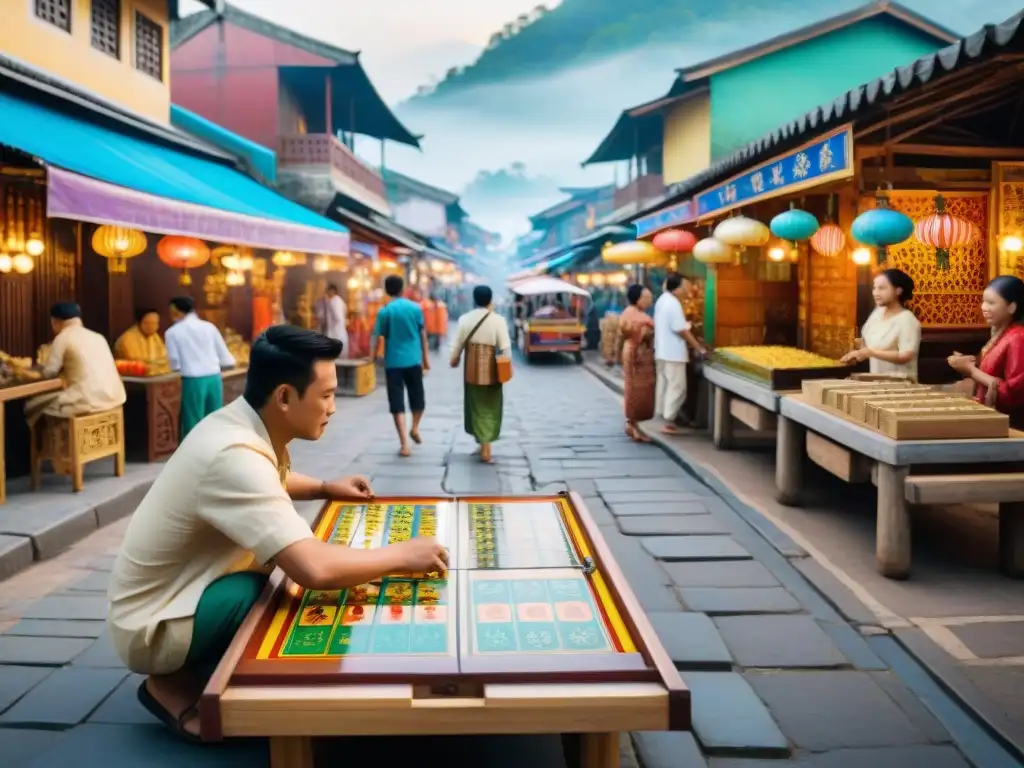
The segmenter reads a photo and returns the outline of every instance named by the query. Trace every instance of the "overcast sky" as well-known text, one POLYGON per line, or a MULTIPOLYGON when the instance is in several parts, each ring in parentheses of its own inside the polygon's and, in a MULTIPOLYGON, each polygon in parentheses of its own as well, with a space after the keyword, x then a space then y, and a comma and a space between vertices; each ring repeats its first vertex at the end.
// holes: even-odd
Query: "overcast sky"
MULTIPOLYGON (((537 6, 541 0, 336 0, 231 0, 232 5, 261 16, 300 32, 347 49, 362 51, 362 60, 376 86, 390 104, 403 99, 434 76, 442 75, 449 67, 471 61, 493 33, 520 14, 537 6)), ((192 0, 182 3, 182 14, 204 8, 192 0)), ((548 7, 555 7, 559 2, 547 0, 548 7)))

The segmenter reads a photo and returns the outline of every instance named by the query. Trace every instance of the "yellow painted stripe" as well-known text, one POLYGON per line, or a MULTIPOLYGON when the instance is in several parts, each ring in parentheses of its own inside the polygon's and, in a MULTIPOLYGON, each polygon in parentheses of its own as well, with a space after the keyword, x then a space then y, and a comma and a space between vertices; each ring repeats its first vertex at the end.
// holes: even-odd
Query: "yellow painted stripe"
MULTIPOLYGON (((610 624, 624 652, 636 652, 637 648, 615 604, 610 591, 600 572, 596 570, 590 577, 592 583, 610 624)), ((571 534, 582 557, 592 557, 581 528, 567 500, 561 497, 558 502, 571 534)))
POLYGON ((263 641, 257 654, 257 659, 268 659, 275 643, 283 629, 289 608, 298 598, 290 588, 278 609, 264 637, 263 641))

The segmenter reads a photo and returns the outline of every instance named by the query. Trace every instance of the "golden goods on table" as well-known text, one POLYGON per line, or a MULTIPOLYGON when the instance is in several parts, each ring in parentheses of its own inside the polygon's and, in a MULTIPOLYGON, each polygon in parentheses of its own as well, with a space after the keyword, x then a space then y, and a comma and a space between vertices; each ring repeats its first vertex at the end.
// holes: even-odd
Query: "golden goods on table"
POLYGON ((798 390, 804 380, 813 377, 825 377, 846 374, 851 368, 838 361, 797 348, 782 346, 734 346, 715 349, 712 360, 714 365, 768 385, 773 390, 798 390))
POLYGON ((33 360, 29 357, 15 357, 0 350, 0 386, 9 386, 15 384, 41 380, 41 372, 33 367, 33 360))
POLYGON ((893 439, 900 440, 986 439, 1009 437, 1009 417, 970 398, 907 381, 868 382, 850 379, 834 380, 824 379, 803 382, 803 397, 814 406, 833 412, 859 425, 879 432, 893 439))
POLYGON ((242 336, 229 327, 224 330, 223 335, 226 345, 229 351, 234 358, 238 367, 247 367, 249 363, 250 353, 250 345, 246 343, 242 336))

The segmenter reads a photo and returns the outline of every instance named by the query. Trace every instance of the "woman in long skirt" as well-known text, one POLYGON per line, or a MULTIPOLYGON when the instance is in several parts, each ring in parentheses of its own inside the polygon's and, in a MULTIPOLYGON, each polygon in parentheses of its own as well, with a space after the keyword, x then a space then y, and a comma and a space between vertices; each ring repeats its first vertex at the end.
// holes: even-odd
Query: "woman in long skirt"
POLYGON ((511 341, 506 320, 492 309, 492 291, 489 286, 479 285, 474 288, 473 295, 475 309, 460 317, 450 360, 451 367, 458 367, 465 351, 467 371, 464 386, 464 430, 479 442, 481 462, 492 463, 491 444, 500 437, 503 409, 503 385, 497 381, 494 360, 497 355, 507 356, 511 354, 511 341))
POLYGON ((650 438, 643 433, 639 426, 639 422, 650 420, 654 416, 655 404, 656 374, 654 352, 654 320, 646 313, 654 300, 650 290, 638 284, 629 287, 627 294, 629 305, 622 313, 619 326, 623 341, 622 361, 624 377, 624 402, 626 422, 625 433, 636 442, 650 442, 650 438))

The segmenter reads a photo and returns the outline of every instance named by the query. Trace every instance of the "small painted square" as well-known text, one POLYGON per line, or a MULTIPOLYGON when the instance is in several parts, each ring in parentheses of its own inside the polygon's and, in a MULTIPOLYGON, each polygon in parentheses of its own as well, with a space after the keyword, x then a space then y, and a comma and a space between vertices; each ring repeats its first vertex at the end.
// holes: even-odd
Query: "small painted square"
POLYGON ((509 622, 512 620, 511 607, 507 604, 485 604, 477 606, 477 622, 482 623, 509 622))
POLYGON ((370 627, 349 626, 339 626, 331 639, 328 654, 333 655, 366 654, 369 650, 371 635, 370 627))
POLYGON ((524 622, 549 622, 553 621, 553 616, 550 604, 546 603, 521 603, 517 605, 517 616, 519 621, 524 622))
POLYGON ((473 588, 474 592, 474 598, 476 603, 508 603, 510 600, 508 582, 504 580, 493 579, 479 579, 474 582, 473 588))
POLYGON ((327 606, 337 606, 340 601, 341 595, 341 591, 324 591, 311 590, 307 593, 306 606, 316 605, 327 606))
POLYGON ((477 626, 477 649, 479 653, 508 653, 517 651, 517 646, 514 626, 510 623, 496 624, 477 626))
POLYGON ((560 637, 563 644, 568 650, 586 651, 607 650, 609 646, 603 632, 595 621, 583 623, 561 623, 558 628, 560 637))
POLYGON ((361 604, 364 605, 375 605, 379 599, 380 593, 380 586, 373 584, 364 584, 349 589, 346 596, 346 604, 351 605, 361 604))
POLYGON ((582 600, 586 599, 586 588, 582 579, 550 579, 547 585, 553 600, 557 602, 561 601, 582 600))
POLYGON ((446 588, 443 582, 421 582, 416 585, 416 604, 419 605, 444 603, 446 598, 446 588))
POLYGON ((534 652, 552 651, 557 650, 559 646, 557 630, 552 622, 520 624, 516 627, 519 648, 523 651, 534 652))
POLYGON ((368 626, 372 624, 375 612, 377 610, 376 606, 353 605, 346 607, 342 615, 341 624, 345 626, 363 625, 368 626))
POLYGON ((317 605, 307 606, 303 609, 299 624, 301 626, 332 626, 337 614, 337 608, 333 606, 317 605))
POLYGON ((413 609, 409 606, 401 605, 391 605, 389 606, 383 606, 377 615, 378 624, 387 624, 391 625, 398 624, 409 624, 412 619, 412 613, 413 609))
POLYGON ((559 621, 566 622, 585 622, 592 621, 594 617, 590 606, 587 602, 579 601, 555 603, 555 608, 559 621))
POLYGON ((547 591, 543 580, 534 579, 512 581, 513 594, 516 601, 520 603, 533 602, 543 602, 547 601, 547 591))
POLYGON ((327 648, 330 627, 308 627, 296 626, 291 633, 282 651, 282 655, 286 656, 293 655, 314 655, 323 654, 327 648))
POLYGON ((410 624, 398 624, 386 626, 379 625, 374 629, 371 646, 372 652, 385 654, 392 653, 408 653, 410 644, 410 624))
POLYGON ((389 581, 384 591, 385 597, 384 603, 404 605, 411 605, 413 601, 413 583, 406 581, 389 581))
POLYGON ((414 609, 414 621, 418 624, 446 624, 448 616, 447 611, 447 606, 441 605, 429 605, 425 606, 416 606, 414 609))
POLYGON ((447 630, 444 626, 417 625, 412 628, 411 634, 410 649, 412 653, 437 654, 447 652, 448 646, 447 630))

